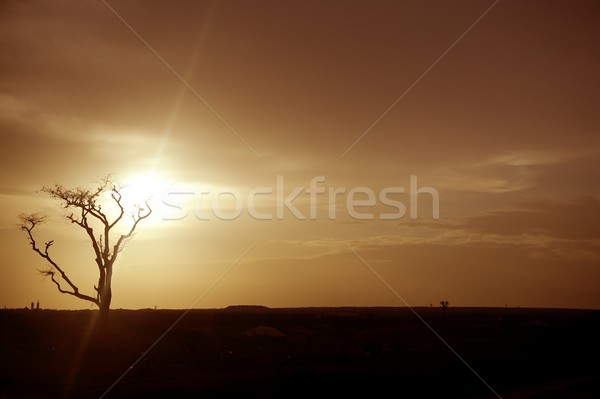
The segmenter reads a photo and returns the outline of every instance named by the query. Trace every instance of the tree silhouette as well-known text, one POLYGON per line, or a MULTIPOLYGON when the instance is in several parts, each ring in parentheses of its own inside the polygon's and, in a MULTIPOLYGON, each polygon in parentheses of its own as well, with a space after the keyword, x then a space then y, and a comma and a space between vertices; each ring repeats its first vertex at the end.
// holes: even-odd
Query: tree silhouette
POLYGON ((108 320, 108 315, 112 298, 112 286, 113 267, 124 246, 133 235, 140 222, 150 216, 152 210, 146 200, 144 206, 136 205, 133 213, 129 215, 123 204, 122 187, 109 175, 100 180, 97 187, 91 190, 79 187, 73 188, 67 188, 58 184, 51 187, 44 186, 41 190, 52 198, 58 200, 63 208, 72 211, 66 218, 72 223, 82 228, 88 237, 94 252, 95 262, 98 269, 98 284, 94 286, 95 294, 83 294, 79 288, 68 276, 64 268, 52 257, 50 250, 55 240, 46 241, 43 245, 39 245, 34 236, 34 229, 40 224, 46 222, 46 217, 38 213, 20 215, 20 228, 25 231, 33 251, 49 263, 44 269, 37 269, 42 275, 50 277, 51 281, 57 286, 58 291, 95 304, 99 310, 99 325, 106 328, 108 320), (120 234, 114 233, 113 228, 125 225, 125 230, 120 234), (106 200, 110 206, 103 210, 102 204, 106 200), (102 231, 96 236, 95 228, 102 231), (130 219, 129 225, 125 222, 130 219))
POLYGON ((441 309, 445 312, 448 308, 449 306, 449 302, 447 301, 442 300, 441 302, 440 300, 440 305, 441 309))

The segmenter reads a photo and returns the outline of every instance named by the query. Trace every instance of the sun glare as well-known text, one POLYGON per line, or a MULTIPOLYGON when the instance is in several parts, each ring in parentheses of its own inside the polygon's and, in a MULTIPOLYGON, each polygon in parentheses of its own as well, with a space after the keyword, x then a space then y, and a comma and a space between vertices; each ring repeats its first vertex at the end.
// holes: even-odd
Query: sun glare
POLYGON ((156 215, 158 214, 161 203, 161 199, 164 192, 169 187, 169 183, 164 179, 154 174, 144 174, 134 175, 127 179, 123 179, 122 184, 123 206, 130 212, 138 207, 145 207, 147 202, 151 207, 156 215))

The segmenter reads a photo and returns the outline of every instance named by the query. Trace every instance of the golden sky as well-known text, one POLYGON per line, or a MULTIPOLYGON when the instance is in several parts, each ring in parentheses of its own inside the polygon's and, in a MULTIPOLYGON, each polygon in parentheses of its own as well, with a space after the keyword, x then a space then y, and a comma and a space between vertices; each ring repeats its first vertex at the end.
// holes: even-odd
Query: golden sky
MULTIPOLYGON (((102 1, 3 2, 0 6, 0 207, 0 306, 23 307, 36 299, 49 308, 88 308, 88 304, 61 294, 35 270, 44 266, 16 226, 18 213, 42 211, 50 217, 40 237, 55 240, 54 255, 87 293, 93 290, 95 266, 91 248, 80 230, 64 221, 64 212, 37 190, 44 184, 87 185, 106 173, 114 173, 124 183, 145 181, 161 193, 152 198, 154 212, 122 254, 115 271, 113 308, 221 307, 236 304, 276 306, 428 306, 447 299, 452 306, 600 307, 600 256, 600 78, 600 6, 595 1, 529 2, 516 1, 348 2, 294 1, 150 2, 102 1), (377 193, 387 187, 405 187, 405 193, 389 195, 407 206, 405 217, 384 221, 379 215, 395 209, 380 202, 359 212, 375 214, 373 220, 354 219, 344 206, 344 194, 336 202, 336 218, 328 217, 328 189, 366 187, 377 193), (199 219, 198 192, 232 190, 246 197, 250 190, 269 187, 274 193, 256 196, 256 209, 274 214, 273 220, 252 219, 245 202, 236 220, 220 220, 207 208, 208 220, 199 219), (310 218, 309 194, 301 193, 294 203, 307 220, 298 220, 287 208, 278 220, 274 203, 279 175, 286 197, 296 186, 308 188, 313 177, 324 176, 314 218, 310 218), (418 218, 409 217, 410 177, 417 176, 419 187, 433 187, 439 192, 440 216, 433 219, 431 195, 420 193, 418 218), (177 209, 163 204, 165 192, 186 193, 167 198, 189 211, 183 220, 170 220, 177 209), (230 267, 218 284, 206 291, 230 267)), ((226 212, 234 211, 226 195, 220 203, 226 212)))

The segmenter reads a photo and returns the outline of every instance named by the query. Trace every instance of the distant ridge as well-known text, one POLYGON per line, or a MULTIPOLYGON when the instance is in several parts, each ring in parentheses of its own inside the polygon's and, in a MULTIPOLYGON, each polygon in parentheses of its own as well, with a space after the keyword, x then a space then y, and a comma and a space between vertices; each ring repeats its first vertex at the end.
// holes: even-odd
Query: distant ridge
POLYGON ((241 310, 248 311, 265 310, 269 310, 269 308, 265 306, 261 305, 232 305, 225 308, 223 309, 226 310, 241 310))

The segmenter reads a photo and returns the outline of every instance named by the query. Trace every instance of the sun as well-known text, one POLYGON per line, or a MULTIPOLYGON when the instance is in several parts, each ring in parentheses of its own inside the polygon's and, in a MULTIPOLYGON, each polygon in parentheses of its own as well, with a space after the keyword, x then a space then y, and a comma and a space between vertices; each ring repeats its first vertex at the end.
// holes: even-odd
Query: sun
POLYGON ((167 183, 160 178, 152 174, 147 174, 143 175, 134 175, 124 183, 123 189, 127 192, 128 195, 143 203, 143 202, 152 198, 160 194, 166 187, 167 183))
POLYGON ((138 207, 145 207, 147 203, 156 212, 162 203, 161 200, 165 192, 169 186, 169 182, 165 179, 153 173, 147 173, 145 174, 135 174, 126 179, 123 179, 121 188, 122 200, 122 204, 126 210, 132 211, 138 207))

